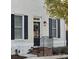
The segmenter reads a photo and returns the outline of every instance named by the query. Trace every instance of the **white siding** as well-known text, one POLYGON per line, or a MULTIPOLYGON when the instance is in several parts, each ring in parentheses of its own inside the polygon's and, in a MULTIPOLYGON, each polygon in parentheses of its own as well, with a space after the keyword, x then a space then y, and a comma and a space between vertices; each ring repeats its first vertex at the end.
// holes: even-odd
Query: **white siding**
POLYGON ((54 46, 55 47, 62 47, 66 46, 66 31, 65 22, 62 18, 60 21, 60 38, 54 38, 54 44, 53 42, 54 46))
POLYGON ((55 47, 62 47, 66 46, 66 32, 65 21, 61 19, 60 22, 60 38, 57 38, 53 37, 55 38, 50 38, 47 36, 42 37, 40 41, 41 45, 39 46, 44 47, 49 47, 49 48, 53 47, 57 48, 55 47))
MULTIPOLYGON (((40 34, 41 36, 39 37, 45 36, 49 36, 49 24, 48 15, 46 13, 45 7, 42 5, 44 5, 41 0, 11 0, 11 13, 14 14, 27 15, 28 17, 28 39, 26 40, 23 39, 19 40, 11 40, 12 54, 14 54, 14 50, 16 49, 20 49, 20 51, 21 53, 19 54, 26 54, 29 48, 33 46, 34 42, 33 44, 33 37, 34 39, 33 34, 33 21, 34 23, 33 18, 36 17, 40 17, 41 21, 40 19, 40 34), (47 23, 45 27, 43 21, 46 21, 47 23)), ((54 44, 53 42, 54 46, 55 47, 60 47, 65 46, 66 42, 65 37, 65 23, 62 19, 61 22, 61 38, 54 38, 54 44)))
POLYGON ((46 12, 43 6, 43 4, 41 0, 12 0, 11 3, 11 13, 14 14, 27 15, 28 17, 28 39, 26 40, 23 39, 19 40, 11 40, 12 54, 14 54, 14 49, 16 49, 16 48, 21 50, 22 53, 21 54, 25 53, 23 54, 27 53, 27 50, 31 47, 32 47, 34 43, 32 42, 34 41, 33 38, 33 18, 36 17, 40 17, 41 21, 40 19, 40 34, 41 36, 40 37, 44 36, 48 36, 48 28, 49 30, 47 23, 48 25, 48 15, 47 17, 46 12), (43 21, 46 21, 47 22, 46 26, 44 26, 43 21), (22 50, 23 49, 25 50, 22 50))

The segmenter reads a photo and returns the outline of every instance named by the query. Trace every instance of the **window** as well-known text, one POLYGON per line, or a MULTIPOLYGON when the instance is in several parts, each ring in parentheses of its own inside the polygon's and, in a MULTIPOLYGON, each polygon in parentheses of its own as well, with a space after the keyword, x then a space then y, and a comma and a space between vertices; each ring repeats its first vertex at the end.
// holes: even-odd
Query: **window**
POLYGON ((28 16, 24 15, 20 16, 21 15, 17 15, 11 14, 11 38, 12 40, 17 39, 28 39, 28 16))
POLYGON ((55 37, 56 37, 56 20, 52 20, 52 36, 55 37))
POLYGON ((23 38, 22 35, 23 31, 22 30, 23 25, 22 24, 23 20, 22 22, 22 16, 19 16, 15 15, 14 20, 14 26, 15 32, 14 30, 15 34, 15 39, 22 39, 23 38))
POLYGON ((60 38, 60 20, 56 19, 49 18, 49 36, 50 38, 55 37, 60 38))
POLYGON ((40 18, 35 18, 32 20, 40 20, 40 18))

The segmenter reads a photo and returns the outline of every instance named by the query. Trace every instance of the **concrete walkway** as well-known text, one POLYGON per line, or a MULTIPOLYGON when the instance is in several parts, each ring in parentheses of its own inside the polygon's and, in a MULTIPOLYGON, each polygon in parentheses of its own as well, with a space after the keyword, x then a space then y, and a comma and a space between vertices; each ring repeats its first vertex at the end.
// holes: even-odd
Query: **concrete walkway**
POLYGON ((51 56, 41 57, 35 57, 25 58, 28 59, 52 59, 63 58, 68 57, 68 55, 53 55, 55 56, 51 56))

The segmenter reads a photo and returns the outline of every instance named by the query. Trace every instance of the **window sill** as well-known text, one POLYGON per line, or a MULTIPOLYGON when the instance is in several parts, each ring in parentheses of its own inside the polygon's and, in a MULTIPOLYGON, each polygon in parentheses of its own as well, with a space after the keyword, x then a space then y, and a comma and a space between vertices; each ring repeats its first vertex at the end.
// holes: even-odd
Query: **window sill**
POLYGON ((15 39, 10 41, 17 41, 15 42, 19 41, 23 42, 24 41, 29 40, 27 39, 15 39))

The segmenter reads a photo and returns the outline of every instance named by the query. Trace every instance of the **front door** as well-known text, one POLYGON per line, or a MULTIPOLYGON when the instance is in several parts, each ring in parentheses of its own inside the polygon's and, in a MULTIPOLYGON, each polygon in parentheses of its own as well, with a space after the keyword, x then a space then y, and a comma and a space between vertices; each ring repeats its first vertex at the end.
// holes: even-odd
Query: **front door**
POLYGON ((40 46, 40 22, 34 22, 34 46, 40 46))

